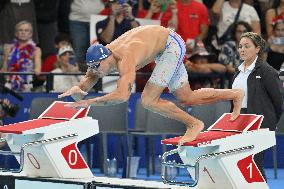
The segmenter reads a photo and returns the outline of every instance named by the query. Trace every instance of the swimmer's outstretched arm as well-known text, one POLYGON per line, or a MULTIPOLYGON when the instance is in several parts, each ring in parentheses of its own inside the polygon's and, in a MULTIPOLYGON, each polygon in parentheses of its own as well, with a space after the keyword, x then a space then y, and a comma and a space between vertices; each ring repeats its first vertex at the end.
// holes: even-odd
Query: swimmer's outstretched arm
POLYGON ((101 77, 99 73, 93 73, 92 70, 88 70, 86 74, 81 80, 78 85, 74 86, 65 92, 59 95, 58 94, 58 98, 62 98, 68 96, 72 96, 72 98, 76 101, 78 101, 82 99, 83 97, 84 96, 88 94, 87 92, 97 83, 100 77, 101 77))
POLYGON ((94 99, 81 100, 77 102, 70 104, 67 105, 67 106, 75 108, 85 108, 92 105, 101 106, 113 105, 118 104, 124 102, 128 100, 131 93, 132 87, 135 80, 135 72, 133 72, 122 76, 119 80, 118 82, 118 86, 116 90, 110 93, 100 97, 92 98, 94 99))
POLYGON ((116 90, 110 93, 100 97, 98 97, 91 99, 88 100, 88 104, 91 105, 113 105, 118 104, 124 102, 128 100, 132 90, 133 84, 135 80, 135 72, 131 72, 133 73, 129 73, 121 77, 118 81, 118 86, 116 90))
POLYGON ((102 106, 118 104, 124 102, 128 100, 131 93, 132 88, 135 81, 136 74, 135 67, 133 64, 127 64, 126 60, 125 60, 120 64, 124 66, 119 69, 120 76, 121 76, 117 83, 117 89, 110 93, 100 97, 98 97, 91 99, 83 100, 70 104, 68 104, 68 106, 77 108, 80 107, 87 107, 91 105, 104 105, 102 106))

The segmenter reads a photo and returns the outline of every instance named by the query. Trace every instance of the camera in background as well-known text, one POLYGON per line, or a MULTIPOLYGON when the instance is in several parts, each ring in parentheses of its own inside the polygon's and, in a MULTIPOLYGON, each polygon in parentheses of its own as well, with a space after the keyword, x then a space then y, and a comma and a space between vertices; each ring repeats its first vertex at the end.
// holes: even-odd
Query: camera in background
POLYGON ((3 112, 3 115, 11 117, 15 117, 20 108, 19 105, 15 104, 8 103, 6 102, 2 99, 1 101, 0 99, 0 111, 3 112))

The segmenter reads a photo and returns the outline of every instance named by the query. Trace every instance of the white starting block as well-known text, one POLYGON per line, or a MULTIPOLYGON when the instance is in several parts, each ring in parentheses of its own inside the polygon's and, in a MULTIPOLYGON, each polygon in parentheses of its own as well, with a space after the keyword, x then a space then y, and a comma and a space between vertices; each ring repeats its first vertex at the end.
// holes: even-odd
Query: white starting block
POLYGON ((55 102, 36 119, 0 127, 0 132, 8 134, 5 138, 0 139, 0 141, 7 141, 11 151, 0 151, 1 155, 14 155, 20 164, 20 168, 15 170, 0 168, 0 188, 8 189, 44 189, 48 188, 57 189, 97 189, 101 188, 140 189, 144 188, 167 189, 184 189, 184 186, 174 186, 161 183, 163 182, 103 177, 94 177, 88 166, 77 148, 77 143, 82 140, 99 133, 98 121, 86 116, 90 108, 76 110, 76 109, 65 107, 68 102, 55 102))
MULTIPOLYGON (((254 161, 253 156, 258 153, 275 145, 276 144, 275 133, 266 129, 259 129, 264 116, 256 115, 240 115, 234 122, 230 121, 230 114, 223 114, 208 130, 201 133, 199 135, 194 141, 186 143, 171 151, 164 153, 162 160, 162 165, 166 167, 171 167, 186 168, 191 176, 193 181, 189 182, 180 182, 167 179, 164 172, 162 172, 163 183, 184 185, 192 187, 196 189, 269 189, 269 188, 257 166, 254 161), (177 154, 177 152, 183 162, 182 164, 169 162, 167 159, 170 155, 177 154)), ((179 137, 168 139, 162 141, 163 144, 178 145, 179 137)))
POLYGON ((14 155, 20 164, 20 168, 16 170, 1 168, 0 171, 4 172, 21 173, 22 176, 37 177, 70 178, 91 178, 93 175, 77 147, 78 142, 99 133, 98 121, 86 116, 90 108, 73 109, 69 107, 63 106, 71 102, 56 101, 45 110, 37 119, 21 122, 0 127, 0 132, 8 134, 6 137, 1 139, 1 141, 6 141, 12 151, 0 151, 0 154, 7 155, 14 155))

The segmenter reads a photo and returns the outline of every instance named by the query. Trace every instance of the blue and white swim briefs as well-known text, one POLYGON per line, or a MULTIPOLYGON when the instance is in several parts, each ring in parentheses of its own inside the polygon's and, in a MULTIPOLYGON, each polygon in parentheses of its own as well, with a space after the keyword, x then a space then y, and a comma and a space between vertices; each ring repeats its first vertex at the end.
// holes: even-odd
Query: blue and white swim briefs
POLYGON ((178 88, 182 87, 183 84, 188 82, 188 75, 184 65, 183 62, 184 57, 186 49, 185 48, 185 44, 182 38, 176 33, 172 31, 171 31, 167 40, 166 48, 163 52, 159 53, 155 59, 156 65, 149 80, 150 83, 163 87, 168 87, 170 91, 170 92, 174 92, 178 88))

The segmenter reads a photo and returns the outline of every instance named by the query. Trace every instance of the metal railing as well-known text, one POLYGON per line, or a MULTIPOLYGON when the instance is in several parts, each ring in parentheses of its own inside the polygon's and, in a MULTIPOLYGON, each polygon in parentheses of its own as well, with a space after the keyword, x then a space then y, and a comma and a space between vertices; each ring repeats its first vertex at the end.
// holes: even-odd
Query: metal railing
MULTIPOLYGON (((45 88, 47 93, 53 90, 53 77, 56 76, 65 76, 63 75, 72 76, 82 76, 86 74, 81 72, 63 73, 58 73, 46 72, 42 72, 37 76, 42 76, 46 77, 45 79, 46 83, 45 88)), ((219 73, 202 74, 196 73, 189 73, 189 80, 195 80, 199 78, 208 78, 206 79, 215 78, 220 78, 220 88, 224 88, 225 86, 225 80, 230 80, 228 75, 224 73, 223 74, 219 73)), ((1 72, 1 75, 5 76, 10 75, 30 75, 35 76, 35 73, 33 72, 1 72)), ((151 72, 136 72, 136 75, 139 76, 147 77, 151 76, 151 72)), ((119 73, 112 73, 108 75, 106 76, 120 76, 119 73)))

